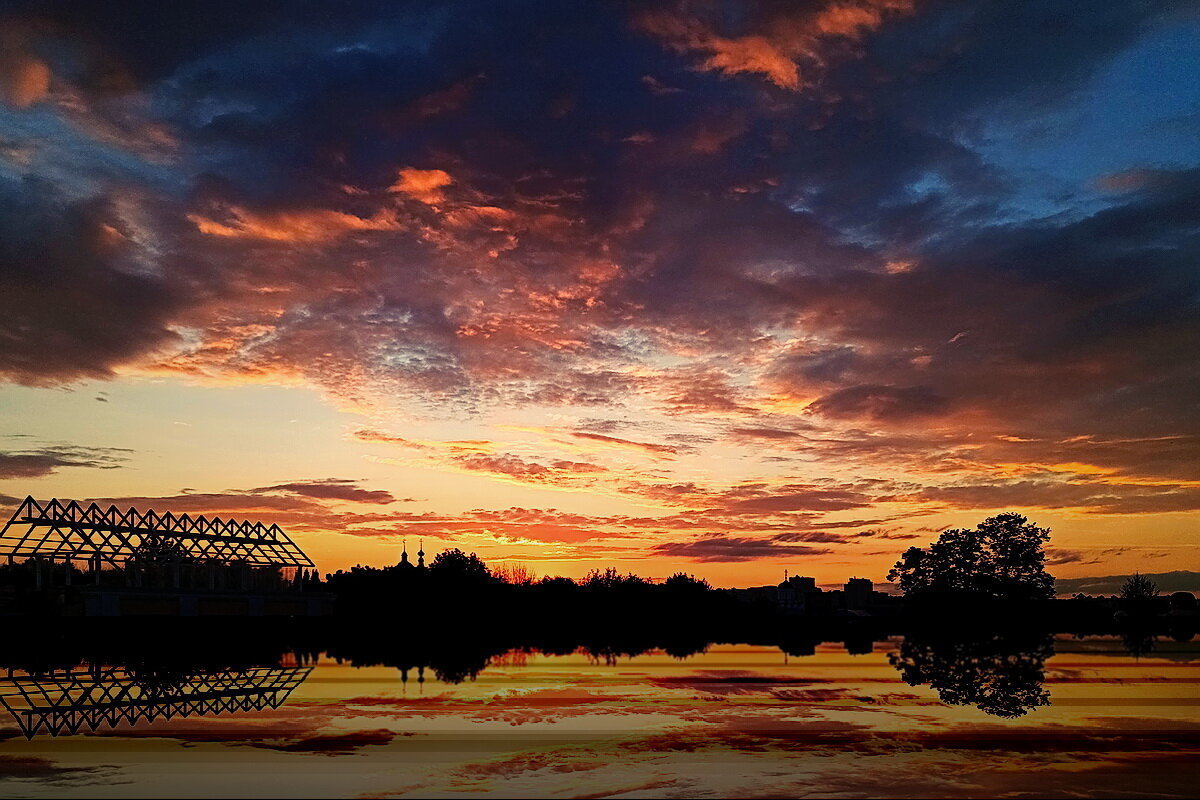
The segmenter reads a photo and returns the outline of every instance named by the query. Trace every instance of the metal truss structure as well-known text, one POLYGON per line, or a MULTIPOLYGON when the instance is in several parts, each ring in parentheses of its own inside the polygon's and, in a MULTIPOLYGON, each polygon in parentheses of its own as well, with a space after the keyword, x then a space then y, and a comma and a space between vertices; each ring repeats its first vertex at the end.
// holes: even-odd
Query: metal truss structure
POLYGON ((141 563, 221 564, 251 567, 310 568, 315 565, 278 525, 211 517, 122 509, 55 499, 42 503, 28 496, 0 532, 0 555, 11 563, 18 558, 41 558, 69 562, 83 559, 95 569, 102 564, 124 568, 141 563))
POLYGON ((278 708, 308 676, 313 667, 257 667, 246 670, 226 670, 182 675, 171 678, 139 676, 123 668, 109 668, 7 677, 0 701, 28 739, 42 732, 53 736, 76 734, 85 728, 93 732, 102 726, 115 727, 123 722, 133 725, 171 719, 227 713, 260 711, 278 708))

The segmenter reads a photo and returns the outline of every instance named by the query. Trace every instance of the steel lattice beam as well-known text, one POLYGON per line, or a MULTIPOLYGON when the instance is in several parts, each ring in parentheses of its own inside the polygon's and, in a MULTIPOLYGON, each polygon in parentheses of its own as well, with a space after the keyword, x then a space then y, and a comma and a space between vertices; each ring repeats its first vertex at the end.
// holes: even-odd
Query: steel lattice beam
POLYGON ((64 560, 93 559, 120 566, 144 556, 150 550, 162 551, 165 547, 180 560, 196 563, 244 564, 253 567, 309 568, 316 566, 284 531, 274 524, 171 513, 160 514, 152 509, 142 512, 134 508, 122 510, 113 505, 104 510, 94 503, 85 506, 73 500, 64 502, 54 498, 44 503, 27 496, 0 532, 0 557, 17 558, 41 557, 64 560))

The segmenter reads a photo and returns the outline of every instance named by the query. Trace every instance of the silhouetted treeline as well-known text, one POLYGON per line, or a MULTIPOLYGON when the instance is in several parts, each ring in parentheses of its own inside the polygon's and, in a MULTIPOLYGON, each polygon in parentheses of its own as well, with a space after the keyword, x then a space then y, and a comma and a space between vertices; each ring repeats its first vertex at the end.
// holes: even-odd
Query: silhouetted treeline
MULTIPOLYGON (((309 585, 333 593, 338 618, 371 624, 383 621, 403 626, 432 625, 450 630, 465 623, 528 636, 564 628, 606 636, 637 631, 668 632, 728 640, 808 626, 819 618, 856 616, 844 610, 822 610, 822 604, 810 601, 808 610, 799 615, 780 605, 773 590, 736 593, 712 588, 706 581, 680 572, 659 583, 614 569, 594 570, 581 580, 562 577, 534 578, 524 568, 491 568, 479 557, 453 548, 438 555, 427 569, 405 564, 380 568, 360 566, 327 575, 325 583, 309 585)), ((1017 514, 988 519, 973 532, 951 531, 932 547, 933 557, 911 549, 902 562, 915 570, 900 575, 906 598, 886 598, 888 603, 865 612, 866 617, 900 619, 909 625, 960 629, 1015 623, 1030 629, 1102 632, 1121 620, 1169 617, 1182 625, 1196 618, 1195 598, 1183 591, 1169 597, 1155 596, 1153 587, 1135 581, 1136 597, 1052 599, 1046 596, 1046 580, 1038 549, 1046 531, 1033 527, 1017 514), (978 577, 992 572, 1011 576, 1008 582, 978 577), (968 573, 980 578, 977 584, 963 577, 968 573), (1015 562, 1025 563, 1028 569, 1015 569, 1015 562), (994 554, 984 559, 976 550, 994 554)))
POLYGON ((452 549, 439 554, 427 569, 399 565, 385 568, 357 567, 328 575, 322 588, 335 594, 338 617, 360 620, 392 619, 401 625, 420 625, 422 620, 436 620, 438 624, 452 624, 455 619, 483 620, 500 626, 544 629, 560 624, 599 630, 624 627, 634 629, 669 621, 674 626, 709 629, 772 614, 773 608, 751 608, 695 577, 679 573, 659 583, 613 569, 596 570, 580 581, 558 576, 534 579, 516 571, 493 571, 476 555, 452 549))

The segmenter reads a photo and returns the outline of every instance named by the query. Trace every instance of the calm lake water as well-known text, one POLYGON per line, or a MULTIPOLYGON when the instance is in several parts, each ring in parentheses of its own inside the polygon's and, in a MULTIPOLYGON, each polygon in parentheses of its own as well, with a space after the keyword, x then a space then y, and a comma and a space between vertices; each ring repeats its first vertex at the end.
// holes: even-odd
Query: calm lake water
POLYGON ((484 793, 517 797, 940 797, 983 796, 1194 797, 1200 794, 1200 645, 1160 638, 1151 652, 1134 657, 1119 637, 1056 637, 1020 652, 887 639, 870 647, 819 644, 811 655, 790 655, 774 647, 723 644, 684 659, 656 651, 634 656, 582 652, 560 655, 513 651, 494 657, 471 679, 431 668, 355 667, 328 656, 292 657, 253 668, 190 674, 93 663, 36 675, 13 670, 0 688, 7 712, 0 708, 0 795, 28 797, 198 797, 229 796, 461 797, 484 793))

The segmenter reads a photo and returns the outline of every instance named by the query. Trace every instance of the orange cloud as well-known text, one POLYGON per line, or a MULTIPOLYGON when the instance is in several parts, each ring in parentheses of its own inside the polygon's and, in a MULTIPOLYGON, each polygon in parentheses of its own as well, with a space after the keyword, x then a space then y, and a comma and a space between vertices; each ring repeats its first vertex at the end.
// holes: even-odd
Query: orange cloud
POLYGON ((708 56, 700 65, 701 69, 719 71, 729 75, 744 73, 759 73, 781 88, 793 90, 800 88, 800 77, 797 65, 764 36, 749 36, 733 39, 722 37, 714 33, 698 20, 687 20, 669 13, 657 12, 643 15, 637 22, 638 26, 647 32, 664 40, 669 47, 680 52, 694 51, 707 52, 708 56))
POLYGON ((0 98, 12 105, 22 108, 30 106, 46 97, 49 91, 52 74, 49 68, 43 61, 25 54, 18 53, 10 57, 0 59, 0 98))
POLYGON ((544 464, 507 453, 493 456, 478 454, 459 456, 455 460, 468 470, 484 472, 528 482, 552 482, 569 475, 602 473, 608 471, 605 467, 587 462, 579 462, 560 459, 544 464))
POLYGON ((388 191, 405 194, 421 202, 432 205, 444 202, 444 193, 440 190, 453 183, 452 177, 445 171, 438 169, 423 170, 414 168, 404 168, 399 171, 397 180, 389 187, 388 191))
POLYGON ((198 214, 188 214, 186 218, 204 234, 225 238, 261 240, 294 243, 315 243, 333 240, 354 232, 379 231, 397 231, 403 229, 394 212, 382 209, 369 219, 329 209, 312 209, 259 213, 232 207, 225 220, 221 221, 198 214))
POLYGON ((600 434, 581 431, 568 432, 570 436, 611 446, 641 450, 656 454, 667 454, 674 455, 678 453, 678 448, 672 446, 625 439, 600 434))
POLYGON ((834 4, 823 10, 814 18, 812 26, 818 34, 829 36, 842 36, 855 38, 881 26, 885 15, 890 12, 900 13, 912 10, 913 3, 909 0, 870 0, 864 3, 854 3, 834 4))
POLYGON ((698 65, 698 69, 720 72, 726 75, 759 74, 780 88, 796 92, 812 81, 802 77, 800 64, 804 63, 812 70, 820 70, 826 60, 824 39, 835 37, 856 39, 881 26, 887 15, 912 11, 912 0, 862 0, 858 2, 834 3, 814 14, 780 16, 761 22, 755 32, 735 37, 725 37, 715 32, 706 22, 677 13, 661 11, 645 13, 635 20, 635 26, 660 39, 674 51, 706 54, 698 65))
POLYGON ((2 25, 9 30, 0 30, 0 100, 19 108, 26 108, 45 98, 49 93, 52 76, 49 66, 30 51, 28 33, 17 20, 7 19, 2 25))
POLYGON ((494 443, 486 440, 453 440, 447 441, 425 440, 416 440, 387 434, 380 431, 369 429, 362 429, 354 432, 354 438, 360 441, 375 443, 395 444, 415 449, 445 449, 453 451, 470 451, 478 453, 489 453, 494 451, 494 443))
POLYGON ((797 90, 800 86, 800 75, 797 65, 765 37, 751 36, 735 39, 724 39, 715 36, 707 43, 714 53, 703 63, 706 68, 733 74, 744 72, 760 73, 782 88, 797 90))

